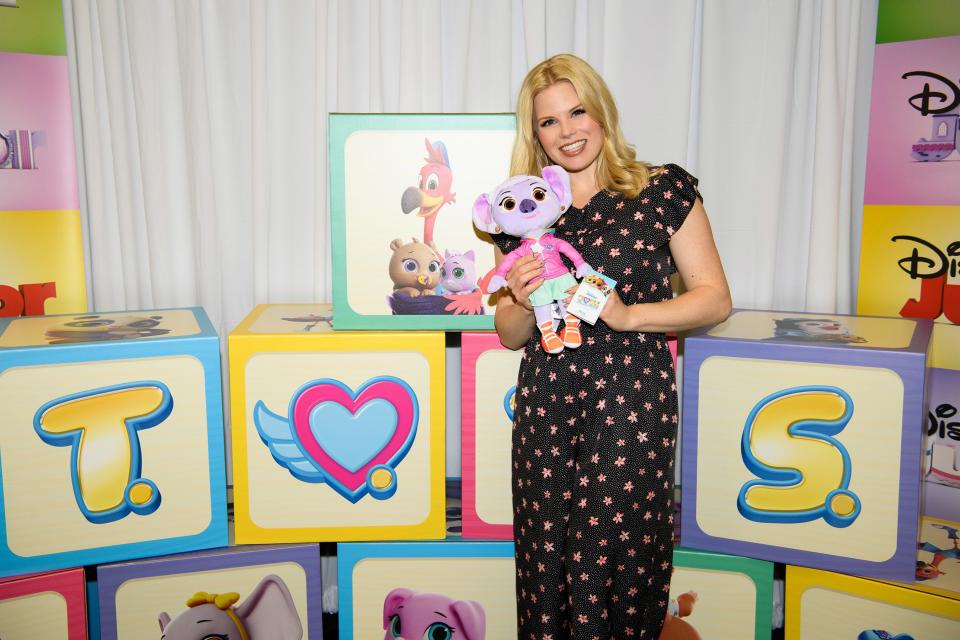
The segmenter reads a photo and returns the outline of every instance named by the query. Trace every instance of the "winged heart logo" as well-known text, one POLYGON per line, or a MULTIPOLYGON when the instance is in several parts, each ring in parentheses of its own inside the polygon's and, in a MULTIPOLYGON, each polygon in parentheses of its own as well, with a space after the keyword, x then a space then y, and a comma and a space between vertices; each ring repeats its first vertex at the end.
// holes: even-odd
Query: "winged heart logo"
POLYGON ((288 469, 293 476, 302 481, 327 484, 354 504, 368 493, 378 499, 388 499, 397 489, 396 466, 403 460, 415 439, 419 416, 417 397, 410 386, 400 378, 382 376, 366 381, 355 393, 346 385, 334 379, 318 379, 305 384, 291 398, 287 417, 272 412, 261 400, 254 406, 254 423, 261 438, 277 463, 288 469))

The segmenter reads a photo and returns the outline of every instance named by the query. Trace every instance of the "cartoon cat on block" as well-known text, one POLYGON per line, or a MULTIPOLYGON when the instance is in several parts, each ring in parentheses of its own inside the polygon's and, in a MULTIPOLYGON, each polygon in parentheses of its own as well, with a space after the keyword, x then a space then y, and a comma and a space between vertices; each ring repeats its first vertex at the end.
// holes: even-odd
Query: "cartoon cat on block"
POLYGON ((530 296, 543 348, 549 353, 560 353, 565 348, 578 348, 581 344, 580 319, 567 312, 563 302, 569 295, 566 290, 578 285, 560 256, 566 256, 574 265, 577 277, 581 278, 591 272, 592 268, 572 245, 554 235, 551 227, 572 203, 569 174, 561 167, 553 165, 543 168, 542 177, 528 175, 514 176, 489 193, 480 195, 473 204, 473 219, 477 228, 492 234, 504 233, 521 238, 521 246, 507 254, 491 278, 487 292, 492 293, 505 286, 507 273, 520 258, 532 254, 541 259, 545 269, 541 284, 530 296), (553 321, 553 313, 556 308, 565 325, 558 336, 553 321))

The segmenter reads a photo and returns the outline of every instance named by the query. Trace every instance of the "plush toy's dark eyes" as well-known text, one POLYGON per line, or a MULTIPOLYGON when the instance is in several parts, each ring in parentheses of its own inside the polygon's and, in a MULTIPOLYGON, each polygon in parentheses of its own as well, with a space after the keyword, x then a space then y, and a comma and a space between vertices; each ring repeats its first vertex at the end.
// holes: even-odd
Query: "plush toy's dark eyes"
POLYGON ((392 638, 400 638, 402 633, 401 624, 401 620, 399 615, 395 614, 391 616, 389 630, 392 638))
POLYGON ((501 208, 506 211, 512 211, 516 207, 516 203, 515 199, 511 197, 506 197, 500 204, 501 208))
POLYGON ((414 272, 418 271, 419 267, 418 263, 413 259, 405 259, 402 264, 404 271, 409 272, 414 272))
POLYGON ((534 200, 539 202, 543 201, 546 197, 546 191, 542 188, 538 187, 534 188, 532 193, 534 200))
POLYGON ((436 190, 439 185, 439 179, 436 173, 432 173, 428 175, 426 182, 425 190, 429 191, 436 190))
POLYGON ((436 273, 440 270, 440 266, 439 262, 435 261, 431 261, 428 266, 428 271, 431 273, 436 273))
POLYGON ((465 271, 462 267, 457 267, 453 269, 453 274, 455 278, 459 279, 463 278, 465 271))
POLYGON ((441 267, 440 271, 442 279, 447 277, 447 272, 445 268, 446 267, 441 267))
POLYGON ((423 636, 424 640, 450 640, 453 636, 453 629, 444 623, 440 622, 437 622, 430 625, 423 636))

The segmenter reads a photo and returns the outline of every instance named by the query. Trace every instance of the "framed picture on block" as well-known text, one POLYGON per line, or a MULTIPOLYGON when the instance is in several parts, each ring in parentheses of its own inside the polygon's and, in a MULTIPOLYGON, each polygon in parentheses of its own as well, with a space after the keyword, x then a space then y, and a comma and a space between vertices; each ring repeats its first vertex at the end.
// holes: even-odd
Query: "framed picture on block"
POLYGON ((174 555, 97 567, 102 640, 157 637, 162 633, 166 640, 205 638, 236 638, 254 640, 310 640, 322 638, 320 557, 318 545, 255 546, 230 547, 196 553, 174 555))
POLYGON ((915 640, 955 638, 960 627, 960 607, 955 600, 917 591, 905 587, 841 574, 787 565, 786 576, 785 640, 820 640, 824 638, 848 638, 858 640, 915 640))
POLYGON ((690 547, 912 583, 915 567, 917 523, 919 519, 924 409, 924 385, 932 323, 928 320, 850 316, 826 316, 786 312, 736 310, 725 323, 697 331, 685 339, 683 414, 682 539, 690 547))
POLYGON ((202 308, 176 309, 0 319, 0 404, 4 417, 0 424, 0 575, 5 575, 119 561, 139 557, 216 547, 228 544, 219 339, 202 308))
POLYGON ((441 625, 457 629, 457 637, 466 640, 499 639, 516 639, 516 610, 513 544, 508 542, 449 540, 434 542, 343 543, 338 545, 339 630, 340 639, 393 637, 391 629, 411 638, 451 637, 441 625), (424 635, 429 628, 436 635, 424 635))
POLYGON ((717 640, 741 640, 747 638, 755 640, 768 640, 771 634, 772 616, 773 563, 759 560, 676 547, 673 554, 674 571, 671 583, 669 617, 665 626, 676 627, 670 637, 696 637, 689 634, 685 636, 678 635, 680 628, 691 628, 702 636, 717 640))
POLYGON ((332 229, 334 306, 338 329, 423 329, 464 330, 493 328, 493 306, 477 284, 494 266, 494 247, 472 224, 473 201, 508 178, 515 123, 513 114, 331 114, 329 118, 330 182, 332 229))
POLYGON ((237 543, 252 543, 444 538, 445 494, 445 338, 442 332, 368 332, 332 331, 329 305, 260 305, 228 336, 232 416, 235 535, 237 543))
POLYGON ((12 640, 40 638, 61 638, 67 640, 83 640, 87 639, 86 590, 83 568, 78 568, 59 572, 18 577, 0 580, 0 638, 12 640))

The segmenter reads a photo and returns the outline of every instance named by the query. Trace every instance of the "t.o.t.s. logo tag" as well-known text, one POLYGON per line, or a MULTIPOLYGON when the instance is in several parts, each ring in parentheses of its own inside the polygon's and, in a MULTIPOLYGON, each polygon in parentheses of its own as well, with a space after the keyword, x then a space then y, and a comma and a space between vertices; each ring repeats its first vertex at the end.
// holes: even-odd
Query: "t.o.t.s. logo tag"
POLYGON ((746 421, 741 442, 741 451, 744 463, 750 471, 760 477, 743 484, 737 500, 738 511, 746 518, 759 522, 791 523, 806 522, 821 518, 834 527, 848 527, 858 517, 861 507, 859 497, 850 490, 851 460, 846 448, 833 436, 844 430, 853 415, 853 402, 849 395, 839 388, 826 386, 805 386, 783 389, 762 399, 751 410, 746 421))
POLYGON ((44 404, 35 414, 34 427, 40 438, 52 446, 71 446, 71 473, 74 492, 78 507, 88 521, 97 524, 119 520, 131 512, 141 515, 153 513, 160 505, 161 496, 155 482, 141 477, 141 456, 138 431, 156 426, 169 416, 173 407, 172 395, 166 385, 156 381, 144 381, 95 389, 59 398, 44 404))

